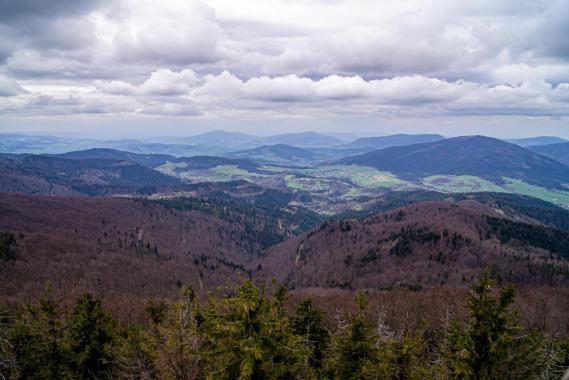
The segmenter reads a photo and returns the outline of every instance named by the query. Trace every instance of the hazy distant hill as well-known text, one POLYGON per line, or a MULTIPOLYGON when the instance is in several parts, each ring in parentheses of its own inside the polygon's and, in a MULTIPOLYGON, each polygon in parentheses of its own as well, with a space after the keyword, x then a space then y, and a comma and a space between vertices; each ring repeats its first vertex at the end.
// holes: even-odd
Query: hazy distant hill
POLYGON ((265 145, 251 149, 233 152, 227 154, 228 157, 237 158, 246 158, 261 164, 268 164, 289 165, 296 166, 308 164, 324 158, 323 156, 318 154, 312 150, 281 144, 277 144, 273 145, 265 145))
POLYGON ((192 136, 186 138, 182 138, 179 140, 190 144, 197 145, 216 146, 223 147, 228 149, 243 146, 247 146, 254 143, 257 143, 259 139, 258 137, 238 132, 229 132, 221 130, 216 130, 192 136))
POLYGON ((259 260, 257 278, 269 279, 275 277, 286 286, 294 288, 319 287, 350 289, 408 287, 416 289, 426 286, 438 286, 442 284, 460 285, 470 281, 488 267, 492 267, 495 274, 505 281, 540 284, 549 282, 567 282, 565 275, 549 272, 548 265, 558 265, 561 273, 566 268, 569 249, 569 233, 512 220, 491 208, 473 201, 457 202, 432 201, 414 204, 382 214, 378 214, 363 220, 339 220, 328 223, 315 230, 284 242, 270 249, 267 255, 259 260), (560 258, 549 261, 551 257, 560 258))
POLYGON ((337 139, 337 138, 310 131, 309 132, 295 133, 282 134, 266 137, 261 140, 264 145, 283 144, 298 147, 328 147, 341 144, 342 140, 337 139))
POLYGON ((20 134, 0 134, 0 153, 12 153, 16 154, 23 153, 32 153, 36 154, 49 153, 61 153, 90 147, 77 139, 66 139, 53 136, 26 135, 20 134))
POLYGON ((339 163, 364 165, 392 172, 407 178, 419 178, 434 175, 469 175, 478 176, 500 182, 501 177, 509 177, 546 187, 560 187, 569 182, 569 167, 549 158, 512 144, 492 138, 481 136, 468 136, 448 139, 436 142, 389 148, 343 159, 339 163))
POLYGON ((53 156, 35 155, 11 155, 1 154, 0 159, 0 191, 9 192, 19 192, 29 194, 62 195, 81 194, 90 195, 148 193, 171 187, 179 187, 183 185, 179 179, 165 175, 159 172, 136 163, 128 161, 111 159, 67 159, 53 156))
POLYGON ((548 157, 560 162, 566 165, 569 165, 569 142, 562 143, 552 144, 546 145, 542 145, 530 146, 526 148, 530 150, 548 157))
POLYGON ((402 134, 395 134, 395 135, 372 137, 366 137, 360 138, 348 144, 342 146, 346 148, 363 148, 374 149, 374 150, 397 146, 402 146, 420 143, 433 142, 443 140, 446 138, 437 134, 420 134, 416 135, 402 134))
POLYGON ((546 145, 567 142, 567 140, 559 137, 553 136, 537 136, 539 137, 523 138, 505 139, 504 141, 524 147, 527 147, 535 145, 546 145))
POLYGON ((217 149, 212 147, 206 147, 197 145, 157 143, 134 140, 111 140, 96 144, 95 147, 102 147, 115 149, 140 154, 159 154, 175 156, 187 156, 209 154, 216 154, 225 150, 221 149, 217 149))
POLYGON ((211 147, 207 147, 178 143, 161 143, 132 139, 102 140, 74 138, 65 138, 53 136, 40 136, 16 134, 0 134, 0 153, 12 153, 19 154, 23 153, 34 154, 59 154, 96 148, 101 148, 121 150, 141 154, 166 154, 176 156, 206 154, 216 154, 227 150, 211 147))
POLYGON ((170 155, 158 154, 139 154, 111 149, 105 148, 94 148, 86 150, 69 152, 57 155, 58 157, 72 159, 109 159, 127 161, 133 162, 150 168, 154 168, 167 162, 168 161, 176 161, 176 157, 170 155))

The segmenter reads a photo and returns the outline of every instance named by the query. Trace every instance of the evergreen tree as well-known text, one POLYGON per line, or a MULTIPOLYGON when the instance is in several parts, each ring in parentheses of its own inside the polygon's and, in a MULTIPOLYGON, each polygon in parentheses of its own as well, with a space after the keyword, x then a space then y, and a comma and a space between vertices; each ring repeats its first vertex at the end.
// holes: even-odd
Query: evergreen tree
POLYGON ((161 307, 148 308, 154 324, 152 336, 153 346, 152 350, 156 366, 161 373, 161 377, 168 378, 195 380, 203 378, 205 361, 203 353, 205 339, 201 331, 203 319, 200 303, 191 287, 187 287, 182 289, 180 301, 171 305, 169 309, 157 312, 161 307))
POLYGON ((302 345, 302 338, 294 334, 289 319, 284 310, 283 303, 286 292, 280 287, 273 296, 267 296, 250 281, 246 281, 236 289, 236 294, 219 300, 212 296, 205 320, 210 349, 208 358, 207 379, 283 379, 306 378, 311 376, 305 372, 308 355, 308 349, 302 345))
POLYGON ((412 333, 406 332, 401 338, 393 338, 388 340, 379 346, 379 363, 377 367, 377 373, 380 379, 401 380, 420 380, 439 379, 443 378, 443 368, 435 363, 426 352, 424 338, 418 333, 412 333))
POLYGON ((16 240, 13 234, 8 232, 0 231, 0 261, 6 261, 15 259, 15 250, 16 240))
POLYGON ((350 316, 349 325, 332 338, 332 342, 325 365, 326 374, 329 378, 346 380, 351 379, 368 379, 377 378, 377 370, 373 368, 377 363, 378 352, 372 338, 371 327, 367 318, 367 306, 368 302, 365 294, 359 293, 357 297, 357 310, 350 316))
POLYGON ((160 347, 154 344, 148 333, 148 326, 134 324, 130 324, 125 330, 121 332, 117 339, 116 357, 117 367, 115 372, 117 378, 126 379, 147 379, 166 378, 166 376, 161 376, 159 369, 155 366, 154 357, 164 352, 160 347))
POLYGON ((29 305, 22 311, 11 330, 13 348, 21 377, 27 379, 62 379, 69 378, 69 369, 66 359, 66 350, 63 340, 63 333, 64 329, 59 299, 54 299, 48 291, 35 305, 29 305))
POLYGON ((12 342, 12 333, 10 323, 14 318, 9 311, 0 306, 0 379, 3 380, 7 379, 18 378, 18 369, 16 363, 16 356, 14 350, 14 346, 12 342))
POLYGON ((543 362, 543 338, 539 333, 522 334, 517 315, 511 308, 515 298, 515 286, 507 285, 496 292, 493 287, 494 283, 487 272, 471 288, 466 305, 469 315, 469 322, 464 330, 456 326, 450 334, 451 348, 449 359, 452 376, 456 378, 480 380, 505 379, 532 379, 542 370, 543 362))
POLYGON ((115 325, 113 320, 104 312, 100 300, 96 299, 89 293, 85 293, 76 303, 72 313, 67 323, 66 340, 70 355, 73 377, 77 379, 98 379, 111 377, 115 366, 114 354, 115 334, 115 325))
POLYGON ((301 336, 305 344, 310 350, 309 364, 316 369, 321 368, 325 352, 329 342, 329 335, 327 331, 322 325, 323 317, 323 313, 315 307, 311 300, 303 300, 298 306, 295 314, 292 320, 292 327, 295 334, 301 336))

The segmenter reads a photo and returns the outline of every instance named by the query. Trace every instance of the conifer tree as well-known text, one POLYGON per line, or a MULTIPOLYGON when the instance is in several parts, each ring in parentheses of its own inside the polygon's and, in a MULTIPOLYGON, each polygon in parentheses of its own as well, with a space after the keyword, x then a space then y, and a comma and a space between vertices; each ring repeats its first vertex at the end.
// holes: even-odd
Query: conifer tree
POLYGON ((154 343, 153 353, 157 366, 162 373, 162 377, 180 379, 197 380, 203 378, 205 359, 203 352, 205 339, 201 330, 203 319, 201 306, 192 287, 184 287, 181 292, 181 299, 175 303, 167 310, 162 312, 160 307, 149 308, 154 325, 152 334, 154 343))
POLYGON ((283 306, 283 301, 286 294, 283 288, 278 288, 274 295, 268 296, 250 281, 246 281, 236 289, 236 294, 219 300, 214 297, 210 298, 210 305, 205 316, 206 330, 210 347, 208 360, 207 379, 283 379, 308 378, 303 371, 308 355, 308 349, 303 346, 301 337, 294 334, 283 306))
POLYGON ((10 327, 10 323, 14 316, 11 316, 9 311, 0 306, 0 380, 4 380, 18 377, 18 372, 16 363, 16 359, 14 351, 14 346, 12 342, 12 333, 10 327))
POLYGON ((488 271, 471 288, 466 305, 469 316, 468 325, 463 330, 456 326, 450 337, 452 347, 449 358, 452 377, 463 379, 485 380, 500 379, 532 379, 542 370, 543 362, 543 337, 539 333, 522 334, 517 315, 512 309, 515 298, 516 288, 512 285, 507 285, 495 292, 493 281, 490 276, 488 271))
POLYGON ((77 301, 67 323, 67 329, 65 338, 69 352, 73 378, 80 379, 96 379, 111 378, 116 364, 114 356, 115 343, 115 324, 111 317, 106 314, 102 307, 100 300, 96 299, 89 293, 85 293, 77 301))
POLYGON ((295 314, 292 320, 292 327, 295 334, 302 337, 305 345, 310 349, 309 364, 316 369, 321 367, 329 341, 329 335, 327 330, 322 326, 323 318, 323 313, 317 309, 311 300, 303 300, 298 306, 295 314))
POLYGON ((42 297, 37 304, 29 305, 23 310, 12 327, 12 342, 21 377, 27 379, 68 379, 70 374, 66 357, 66 349, 63 339, 63 333, 64 329, 60 304, 61 300, 53 298, 49 290, 42 297))
POLYGON ((357 297, 357 310, 349 317, 349 325, 332 338, 332 343, 325 364, 326 376, 335 379, 371 379, 376 378, 377 370, 373 368, 377 363, 378 352, 372 338, 371 327, 367 318, 367 309, 368 303, 367 296, 363 293, 359 293, 357 297))

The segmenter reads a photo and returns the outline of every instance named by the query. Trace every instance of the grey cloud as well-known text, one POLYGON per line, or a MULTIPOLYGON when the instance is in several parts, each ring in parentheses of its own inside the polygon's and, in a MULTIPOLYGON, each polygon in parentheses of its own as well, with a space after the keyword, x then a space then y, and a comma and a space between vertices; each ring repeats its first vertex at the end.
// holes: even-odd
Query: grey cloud
POLYGON ((0 74, 0 97, 4 97, 15 96, 19 94, 26 92, 15 80, 4 75, 0 74))
POLYGON ((40 95, 30 101, 29 104, 31 106, 41 106, 39 107, 57 105, 67 106, 71 106, 82 105, 81 101, 78 97, 71 95, 66 98, 56 98, 52 96, 46 95, 40 95))
POLYGON ((38 51, 52 50, 59 51, 88 50, 95 41, 95 32, 93 24, 82 16, 102 6, 107 1, 97 0, 52 0, 48 1, 38 0, 5 0, 0 2, 0 59, 0 63, 5 62, 16 52, 28 49, 34 49, 38 51))
POLYGON ((45 0, 2 0, 0 3, 0 23, 4 23, 8 24, 19 23, 22 19, 62 17, 75 15, 91 11, 93 9, 95 9, 105 2, 101 0, 45 0))
POLYGON ((177 20, 170 20, 158 19, 153 21, 136 31, 125 29, 121 30, 114 38, 114 47, 116 55, 120 61, 130 62, 141 61, 147 61, 170 65, 204 64, 218 61, 224 56, 219 44, 224 32, 216 19, 214 9, 202 2, 193 2, 186 12, 179 15, 177 20))
POLYGON ((565 0, 557 0, 544 14, 539 28, 538 28, 534 42, 536 50, 550 56, 555 57, 569 61, 569 24, 568 20, 569 16, 569 1, 565 0))

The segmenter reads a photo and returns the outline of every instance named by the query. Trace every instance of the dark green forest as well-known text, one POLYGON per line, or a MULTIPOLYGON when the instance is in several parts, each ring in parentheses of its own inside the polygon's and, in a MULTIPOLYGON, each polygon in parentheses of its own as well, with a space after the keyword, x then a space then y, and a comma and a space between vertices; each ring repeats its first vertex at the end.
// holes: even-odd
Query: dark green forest
POLYGON ((549 336, 539 331, 524 330, 514 306, 516 288, 512 285, 497 287, 487 271, 470 289, 465 305, 466 320, 449 315, 441 325, 422 324, 419 328, 394 330, 387 325, 381 314, 373 314, 365 292, 356 293, 353 307, 337 315, 328 315, 318 309, 310 298, 293 303, 286 289, 275 283, 267 288, 259 288, 248 280, 233 288, 221 288, 206 299, 199 299, 190 287, 181 288, 179 300, 169 303, 149 303, 146 309, 146 322, 126 323, 115 320, 104 308, 101 300, 88 293, 84 294, 68 309, 48 291, 38 302, 16 309, 0 309, 0 379, 152 379, 477 379, 536 379, 559 378, 569 363, 569 339, 549 336))

